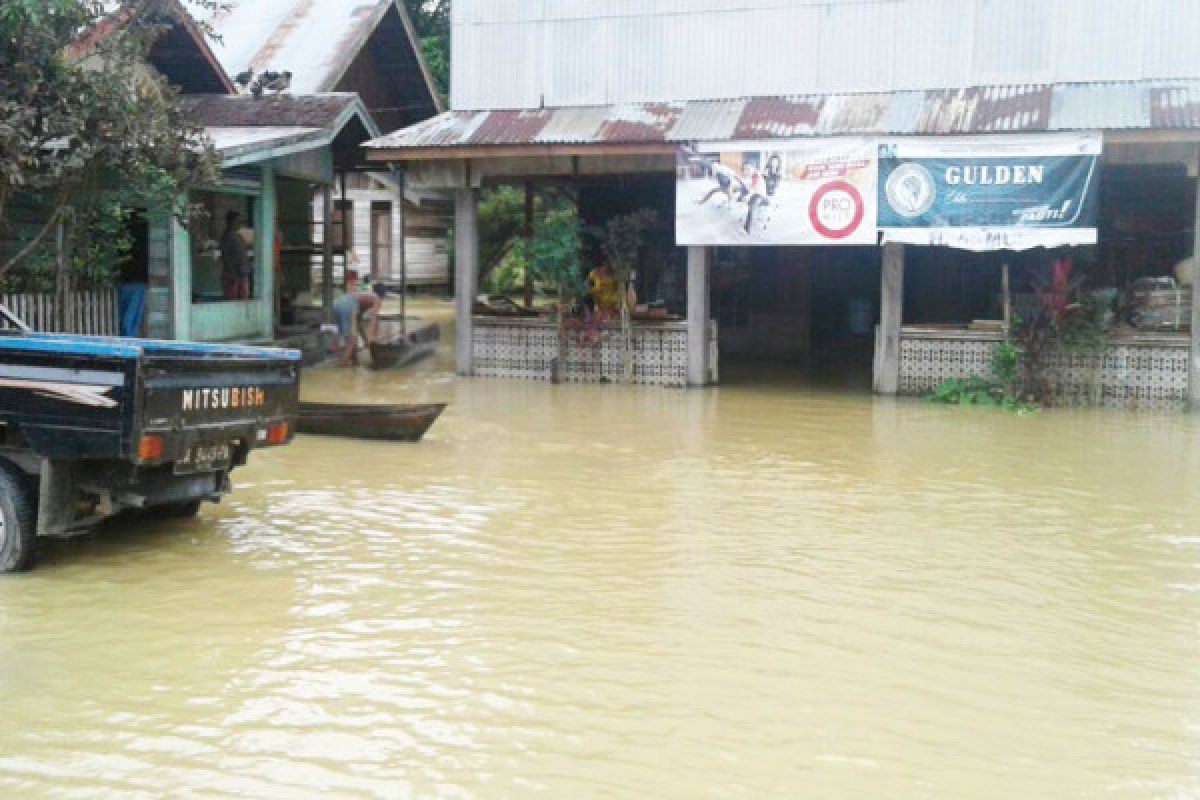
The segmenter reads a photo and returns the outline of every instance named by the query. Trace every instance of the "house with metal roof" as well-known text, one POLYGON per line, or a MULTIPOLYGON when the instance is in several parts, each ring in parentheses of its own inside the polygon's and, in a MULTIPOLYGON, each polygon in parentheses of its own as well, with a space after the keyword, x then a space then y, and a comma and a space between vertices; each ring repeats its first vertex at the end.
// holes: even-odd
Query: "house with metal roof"
MULTIPOLYGON (((400 0, 374 0, 347 5, 343 0, 240 0, 204 17, 219 37, 210 44, 229 75, 244 77, 244 91, 252 90, 252 75, 285 75, 289 93, 354 92, 360 97, 366 110, 383 130, 393 130, 420 122, 443 111, 441 100, 421 53, 410 19, 400 0)), ((347 169, 333 186, 331 234, 335 240, 336 275, 340 277, 347 262, 353 263, 377 281, 420 286, 447 285, 449 277, 447 241, 450 213, 448 202, 437 194, 404 188, 389 169, 377 167, 373 170, 347 169)), ((315 198, 312 213, 320 225, 326 212, 324 198, 315 198)), ((318 243, 323 235, 323 224, 317 233, 318 243)))
MULTIPOLYGON (((1040 280, 1058 263, 1089 291, 1117 298, 1112 352, 1097 354, 1087 369, 1057 364, 1054 378, 1061 401, 1175 408, 1200 397, 1200 326, 1191 275, 1200 115, 1200 6, 1189 0, 1156 0, 1153 9, 1121 0, 953 0, 806 0, 534 3, 456 0, 453 8, 451 109, 367 143, 369 160, 402 170, 408 184, 454 192, 457 218, 458 368, 462 374, 550 376, 553 354, 524 331, 536 322, 495 320, 475 301, 481 270, 476 239, 478 198, 498 185, 571 186, 583 222, 645 206, 658 211, 674 244, 638 269, 637 295, 678 323, 679 330, 644 339, 644 383, 705 385, 715 380, 717 353, 724 367, 767 360, 796 375, 861 366, 864 384, 884 394, 925 392, 945 378, 985 374, 992 345, 1010 333, 1014 309, 1037 300, 1040 280), (1168 319, 1145 293, 1171 284, 1182 309, 1168 319)), ((605 355, 580 352, 567 377, 605 380, 605 355)))
POLYGON ((360 145, 379 131, 357 95, 348 93, 281 95, 188 95, 181 100, 189 120, 204 130, 224 169, 221 184, 199 190, 186 200, 192 210, 186 223, 175 217, 152 220, 150 231, 146 329, 149 336, 197 341, 274 341, 284 334, 292 321, 294 297, 310 289, 313 258, 322 251, 320 222, 311 215, 313 194, 332 186, 337 170, 351 167, 361 159, 360 145), (245 250, 246 281, 230 286, 226 233, 232 219, 245 250))
MULTIPOLYGON (((313 218, 313 196, 332 186, 336 172, 362 165, 361 144, 381 132, 357 93, 325 91, 303 93, 275 84, 254 95, 239 93, 239 85, 224 68, 204 30, 178 0, 164 3, 168 22, 149 50, 145 68, 156 71, 180 92, 184 116, 205 135, 221 163, 221 180, 179 200, 180 215, 164 209, 139 209, 129 221, 133 250, 120 275, 122 303, 114 302, 107 292, 81 299, 101 309, 64 323, 80 331, 200 341, 272 341, 287 331, 296 296, 310 291, 314 255, 323 252, 321 223, 313 218)), ((71 56, 85 62, 103 39, 120 33, 127 21, 118 12, 82 35, 72 46, 71 56)), ((37 324, 59 328, 67 314, 49 313, 38 315, 37 324)), ((41 310, 48 304, 8 298, 23 308, 41 310)), ((311 315, 313 334, 324 312, 319 305, 311 315)), ((328 307, 331 297, 318 297, 328 307)))

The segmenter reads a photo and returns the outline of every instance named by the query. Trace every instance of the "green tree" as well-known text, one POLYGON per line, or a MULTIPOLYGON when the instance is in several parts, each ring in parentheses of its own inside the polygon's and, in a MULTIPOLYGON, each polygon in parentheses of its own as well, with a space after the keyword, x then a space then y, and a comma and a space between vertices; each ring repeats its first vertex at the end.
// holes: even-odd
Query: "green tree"
POLYGON ((581 243, 581 227, 577 215, 572 211, 555 211, 547 214, 535 231, 530 247, 527 268, 534 280, 554 287, 557 292, 556 315, 556 362, 552 377, 557 382, 565 367, 566 345, 566 317, 575 303, 587 291, 582 276, 581 243))
MULTIPOLYGON (((192 186, 219 180, 218 161, 199 130, 187 122, 181 111, 176 90, 146 64, 153 41, 165 31, 177 9, 163 0, 4 0, 0 5, 0 240, 16 241, 8 252, 0 252, 0 276, 27 260, 36 262, 51 239, 62 239, 63 225, 71 227, 70 249, 90 260, 119 252, 129 240, 111 236, 115 223, 138 208, 172 209, 192 186), (14 202, 20 198, 39 210, 34 224, 14 220, 14 202)), ((221 6, 218 0, 194 0, 193 6, 212 10, 221 6)), ((57 246, 60 278, 65 261, 57 246)))
POLYGON ((450 0, 405 0, 405 7, 412 21, 425 60, 440 94, 445 100, 449 90, 450 48, 450 0))
POLYGON ((657 213, 649 209, 643 209, 610 219, 597 233, 601 250, 606 264, 612 272, 617 282, 622 344, 622 379, 626 384, 633 381, 633 361, 632 310, 629 304, 630 285, 648 234, 657 225, 657 213))

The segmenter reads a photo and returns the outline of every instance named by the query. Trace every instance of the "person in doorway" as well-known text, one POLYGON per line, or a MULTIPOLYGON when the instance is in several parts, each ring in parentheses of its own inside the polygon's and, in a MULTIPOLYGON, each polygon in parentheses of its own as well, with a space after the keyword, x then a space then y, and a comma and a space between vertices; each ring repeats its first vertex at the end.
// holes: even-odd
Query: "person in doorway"
POLYGON ((717 185, 701 199, 697 201, 697 205, 705 205, 714 195, 723 194, 726 198, 729 205, 733 205, 736 196, 736 200, 740 200, 746 196, 747 188, 741 177, 732 169, 720 163, 713 163, 710 167, 710 172, 717 185))
POLYGON ((365 337, 368 344, 377 338, 379 325, 379 315, 382 305, 381 295, 373 291, 360 291, 358 272, 348 271, 346 275, 346 292, 335 301, 333 310, 337 326, 341 352, 338 365, 347 367, 356 364, 360 331, 366 328, 365 337))
POLYGON ((222 289, 225 300, 246 300, 249 296, 249 275, 251 267, 244 238, 241 234, 240 213, 231 209, 226 215, 225 229, 220 238, 219 243, 222 271, 222 289))

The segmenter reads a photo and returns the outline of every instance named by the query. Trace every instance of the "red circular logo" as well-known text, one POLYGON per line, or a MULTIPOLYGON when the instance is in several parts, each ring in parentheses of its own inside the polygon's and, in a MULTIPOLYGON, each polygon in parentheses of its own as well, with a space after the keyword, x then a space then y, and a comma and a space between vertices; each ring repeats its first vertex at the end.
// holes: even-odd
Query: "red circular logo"
POLYGON ((815 230, 824 237, 832 239, 842 239, 855 232, 863 220, 865 213, 864 203, 858 190, 849 182, 838 180, 820 187, 814 194, 809 208, 810 220, 815 230))

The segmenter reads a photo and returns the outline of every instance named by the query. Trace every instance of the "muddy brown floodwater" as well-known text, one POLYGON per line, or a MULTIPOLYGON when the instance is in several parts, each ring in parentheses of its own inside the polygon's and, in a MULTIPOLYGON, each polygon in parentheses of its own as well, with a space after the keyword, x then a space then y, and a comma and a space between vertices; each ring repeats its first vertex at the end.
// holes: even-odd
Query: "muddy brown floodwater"
POLYGON ((1190 416, 1054 411, 1023 418, 774 383, 694 392, 453 379, 447 351, 402 375, 326 370, 305 375, 308 399, 443 400, 453 404, 421 446, 308 439, 253 459, 232 498, 193 521, 126 524, 96 536, 50 545, 39 570, 0 582, 0 796, 28 798, 775 798, 1155 798, 1200 796, 1200 427, 1190 416))

